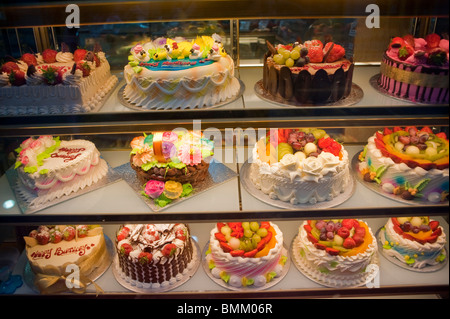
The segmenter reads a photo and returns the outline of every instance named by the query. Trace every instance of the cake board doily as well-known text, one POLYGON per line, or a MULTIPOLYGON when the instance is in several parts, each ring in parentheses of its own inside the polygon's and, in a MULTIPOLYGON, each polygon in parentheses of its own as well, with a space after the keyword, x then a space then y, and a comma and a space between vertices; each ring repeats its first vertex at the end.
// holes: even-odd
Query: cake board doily
POLYGON ((187 111, 191 110, 194 111, 210 109, 218 108, 231 103, 241 98, 245 90, 245 84, 241 80, 236 78, 239 83, 240 87, 239 91, 233 96, 221 102, 215 104, 211 106, 206 106, 198 107, 200 106, 191 107, 179 108, 181 107, 167 109, 163 108, 153 108, 155 107, 147 108, 143 107, 130 102, 124 96, 124 90, 127 84, 125 84, 119 89, 117 93, 117 97, 120 103, 124 106, 133 110, 140 111, 178 111, 180 110, 187 111))
POLYGON ((321 107, 319 106, 331 107, 338 106, 336 107, 349 106, 359 103, 364 97, 364 92, 357 84, 353 83, 351 89, 350 94, 345 98, 339 100, 335 102, 327 102, 315 104, 313 103, 302 103, 295 101, 287 101, 279 97, 275 97, 264 90, 263 84, 263 80, 260 80, 255 83, 254 88, 255 93, 258 97, 267 102, 275 104, 279 106, 288 107, 294 106, 295 107, 321 107))
POLYGON ((382 226, 376 233, 376 237, 378 241, 378 248, 381 255, 389 261, 394 264, 404 269, 409 270, 414 272, 425 273, 435 272, 440 270, 444 268, 448 261, 448 252, 446 247, 444 246, 443 252, 445 256, 445 260, 435 265, 428 265, 422 268, 415 268, 406 264, 406 263, 393 256, 388 255, 383 247, 385 243, 385 239, 384 235, 386 234, 382 226))
POLYGON ((268 289, 274 286, 284 279, 288 272, 290 267, 291 259, 289 255, 289 252, 283 243, 281 255, 286 257, 286 261, 283 267, 281 275, 273 278, 270 282, 260 287, 256 287, 252 285, 244 287, 234 287, 229 285, 219 278, 215 278, 212 274, 206 259, 206 253, 209 248, 209 240, 205 246, 202 252, 202 265, 205 272, 210 279, 217 284, 222 287, 230 290, 237 291, 248 292, 255 291, 259 291, 268 289))
POLYGON ((265 203, 275 207, 289 209, 293 210, 302 209, 316 209, 329 208, 337 206, 343 203, 351 197, 354 193, 356 189, 356 183, 350 173, 350 179, 351 185, 342 193, 331 200, 318 202, 314 204, 307 203, 303 204, 293 204, 276 199, 271 199, 268 195, 257 189, 251 181, 249 176, 251 164, 248 159, 240 168, 240 178, 241 184, 246 191, 251 195, 257 199, 265 203))
POLYGON ((175 205, 191 199, 200 194, 224 183, 237 176, 237 173, 226 166, 224 164, 213 159, 209 165, 207 177, 204 182, 194 188, 193 192, 189 196, 173 200, 172 202, 163 207, 157 206, 151 198, 148 198, 142 195, 143 187, 140 183, 134 171, 129 163, 124 164, 118 167, 114 168, 115 172, 124 180, 128 183, 128 184, 135 192, 147 205, 152 211, 157 212, 167 209, 175 205))
POLYGON ((135 281, 128 277, 120 270, 119 266, 119 262, 117 254, 115 255, 112 268, 114 277, 118 282, 121 285, 125 288, 131 291, 141 293, 160 293, 169 291, 175 289, 179 287, 185 283, 193 277, 198 269, 201 261, 200 251, 199 246, 195 239, 191 237, 193 245, 193 258, 191 262, 192 264, 182 276, 180 279, 174 278, 172 282, 168 282, 168 284, 161 285, 158 287, 145 287, 143 283, 135 281))
POLYGON ((400 196, 388 193, 382 190, 381 186, 378 184, 364 181, 363 177, 359 169, 359 154, 364 150, 361 150, 354 155, 351 162, 352 173, 357 181, 372 191, 378 194, 395 201, 406 204, 411 205, 418 205, 416 206, 425 205, 447 205, 448 207, 449 202, 434 203, 428 200, 424 197, 416 197, 411 200, 405 200, 400 196))
MULTIPOLYGON (((113 243, 110 238, 106 235, 104 235, 106 247, 106 258, 102 259, 101 265, 94 270, 87 278, 93 282, 94 282, 102 276, 109 268, 112 263, 113 259, 115 255, 115 251, 113 243)), ((37 293, 41 293, 34 283, 35 279, 35 275, 28 260, 26 260, 23 271, 23 279, 27 286, 37 293)), ((87 286, 92 285, 89 282, 87 286)), ((26 254, 25 250, 23 253, 26 254)))
POLYGON ((95 183, 78 190, 69 194, 65 194, 58 198, 56 198, 46 202, 37 204, 33 204, 33 200, 38 199, 38 196, 27 190, 19 179, 17 171, 12 167, 6 171, 7 180, 15 196, 18 206, 23 214, 32 214, 42 210, 69 200, 83 195, 107 186, 120 180, 120 176, 115 172, 105 160, 101 156, 101 160, 105 161, 107 168, 107 174, 95 183))
POLYGON ((378 253, 376 250, 372 256, 370 263, 367 267, 362 278, 350 278, 353 276, 335 274, 331 275, 327 275, 316 269, 311 269, 304 263, 304 259, 301 255, 300 250, 299 237, 297 234, 294 238, 291 244, 291 255, 295 266, 303 275, 312 281, 323 286, 331 288, 350 288, 359 287, 365 285, 369 285, 374 282, 374 279, 378 276, 380 267, 378 253), (349 283, 345 283, 345 281, 349 281, 349 283), (328 278, 325 276, 331 276, 328 278))

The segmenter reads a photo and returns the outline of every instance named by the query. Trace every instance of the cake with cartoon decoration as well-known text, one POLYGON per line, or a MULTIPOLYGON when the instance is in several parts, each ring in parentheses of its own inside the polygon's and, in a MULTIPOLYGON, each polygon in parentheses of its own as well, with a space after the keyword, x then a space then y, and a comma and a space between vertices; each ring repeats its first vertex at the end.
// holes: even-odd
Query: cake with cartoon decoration
POLYGON ((402 37, 395 37, 391 40, 388 48, 384 53, 380 69, 381 75, 378 81, 378 86, 390 94, 397 97, 407 99, 413 102, 430 103, 449 103, 449 40, 441 38, 438 34, 433 33, 428 35, 423 38, 416 38, 409 34, 402 37))
POLYGON ((105 54, 97 44, 92 51, 79 48, 72 53, 63 42, 60 52, 49 48, 38 54, 24 53, 19 60, 11 58, 0 67, 0 112, 7 114, 27 114, 70 113, 89 112, 99 107, 105 98, 118 82, 117 76, 111 75, 109 64, 105 54))
POLYGON ((415 217, 397 217, 389 218, 386 224, 380 231, 379 238, 385 255, 396 259, 406 266, 419 271, 431 267, 442 265, 447 257, 445 249, 446 239, 446 235, 439 221, 433 220, 426 216, 417 216, 415 217))
POLYGON ((181 38, 161 38, 142 44, 138 44, 131 49, 129 57, 129 62, 124 69, 124 75, 127 83, 122 94, 127 102, 144 109, 188 109, 210 107, 231 99, 239 93, 240 84, 234 75, 234 63, 223 47, 221 35, 214 34, 210 36, 202 36, 192 40, 181 38))
POLYGON ((263 288, 275 278, 280 278, 283 274, 285 265, 288 257, 283 247, 283 234, 277 225, 271 222, 233 222, 223 223, 219 222, 211 231, 209 245, 205 259, 212 277, 217 279, 227 287, 238 288, 252 287, 259 288, 263 288))
POLYGON ((378 131, 369 139, 367 144, 359 155, 358 169, 364 182, 378 184, 382 192, 396 195, 400 199, 408 201, 412 200, 436 203, 448 202, 449 184, 449 140, 444 132, 435 133, 428 127, 418 128, 414 126, 403 127, 386 128, 382 131, 378 131))

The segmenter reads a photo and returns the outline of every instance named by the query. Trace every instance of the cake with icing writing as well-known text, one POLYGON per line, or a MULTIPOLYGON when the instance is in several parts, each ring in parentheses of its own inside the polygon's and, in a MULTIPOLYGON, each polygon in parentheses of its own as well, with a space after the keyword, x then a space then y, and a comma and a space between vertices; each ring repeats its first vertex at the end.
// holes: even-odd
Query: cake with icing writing
POLYGON ((14 59, 3 64, 0 70, 0 112, 6 114, 36 114, 89 112, 102 105, 105 97, 114 87, 118 81, 117 77, 111 74, 109 64, 104 53, 97 44, 92 52, 81 48, 71 53, 67 46, 63 44, 60 52, 49 48, 38 54, 24 53, 18 61, 14 59))
POLYGON ((111 261, 106 245, 102 227, 93 225, 61 225, 45 226, 43 225, 30 232, 28 236, 24 236, 26 247, 26 256, 34 275, 34 285, 39 289, 41 293, 52 293, 65 291, 69 288, 66 283, 66 278, 76 270, 79 270, 79 275, 76 282, 73 282, 73 286, 79 291, 84 291, 87 285, 91 283, 94 279, 96 272, 102 273, 102 268, 106 269, 111 261))
POLYGON ((279 200, 293 204, 314 204, 335 199, 353 185, 349 171, 349 163, 348 154, 342 145, 332 138, 323 129, 282 129, 272 130, 269 134, 258 141, 252 151, 252 160, 249 172, 249 179, 257 189, 261 191, 271 199, 279 200))
POLYGON ((283 234, 277 225, 271 222, 233 222, 223 223, 219 222, 210 232, 209 248, 206 253, 206 262, 210 270, 212 277, 217 279, 226 286, 236 288, 250 287, 260 288, 264 287, 274 279, 282 277, 287 259, 287 254, 283 247, 283 234))
POLYGON ((142 44, 138 44, 132 48, 129 57, 129 62, 124 69, 124 75, 127 83, 123 92, 124 99, 133 105, 147 109, 188 109, 210 107, 231 99, 239 93, 240 87, 239 81, 234 77, 234 63, 232 59, 224 50, 221 37, 216 33, 211 36, 202 36, 190 41, 183 38, 161 38, 142 44))
POLYGON ((116 237, 116 248, 118 261, 116 267, 120 277, 127 281, 128 283, 140 288, 157 289, 167 289, 174 286, 181 281, 187 280, 191 273, 195 268, 199 261, 195 250, 195 246, 191 238, 188 225, 182 224, 127 224, 120 227, 116 237))
POLYGON ((15 166, 20 184, 20 193, 25 199, 30 201, 30 205, 39 205, 78 191, 96 183, 106 176, 108 169, 107 163, 100 157, 100 153, 92 142, 85 140, 62 140, 58 137, 46 136, 41 136, 37 138, 31 137, 21 143, 18 149, 16 149, 17 155, 15 166))
POLYGON ((303 222, 295 239, 292 247, 293 251, 293 256, 298 268, 308 276, 322 284, 335 287, 360 286, 373 279, 373 270, 377 271, 377 267, 369 267, 370 264, 376 264, 377 241, 370 228, 364 221, 353 219, 338 219, 336 220, 308 220, 303 222))
POLYGON ((272 99, 283 102, 293 102, 303 104, 333 103, 347 97, 351 93, 354 63, 345 57, 345 49, 337 43, 329 42, 324 44, 319 40, 310 40, 303 43, 296 43, 285 45, 279 44, 275 47, 267 41, 269 50, 264 57, 263 79, 262 84, 265 92, 272 99))
POLYGON ((415 38, 411 35, 393 38, 383 56, 380 69, 381 75, 378 83, 380 87, 393 96, 410 100, 414 102, 431 103, 449 103, 449 43, 448 39, 443 39, 437 34, 430 34, 423 38, 415 38))
POLYGON ((417 270, 435 266, 443 263, 447 257, 444 247, 446 243, 446 235, 439 221, 433 220, 426 216, 414 217, 398 217, 389 218, 386 224, 380 231, 380 243, 383 248, 383 252, 385 255, 396 259, 407 266, 417 270))
POLYGON ((448 202, 449 182, 449 142, 445 132, 435 133, 428 127, 418 128, 416 126, 387 128, 382 131, 378 131, 368 139, 368 143, 359 156, 359 170, 364 182, 377 184, 382 192, 396 195, 401 200, 421 201, 435 203, 448 202))

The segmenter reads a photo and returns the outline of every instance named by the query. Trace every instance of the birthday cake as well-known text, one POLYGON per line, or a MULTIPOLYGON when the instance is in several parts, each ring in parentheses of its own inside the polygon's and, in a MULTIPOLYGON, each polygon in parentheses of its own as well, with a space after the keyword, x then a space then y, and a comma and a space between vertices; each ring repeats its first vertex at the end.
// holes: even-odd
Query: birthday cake
POLYGON ((218 34, 214 34, 210 37, 206 36, 198 37, 191 41, 181 38, 161 38, 142 44, 138 44, 132 48, 128 63, 124 69, 124 75, 127 83, 123 92, 124 99, 133 105, 147 109, 188 109, 210 107, 225 101, 237 95, 240 89, 239 81, 234 77, 234 63, 232 59, 224 50, 221 38, 218 34))
POLYGON ((38 54, 24 53, 19 60, 13 59, 3 64, 0 70, 0 112, 7 115, 24 114, 75 113, 92 111, 102 105, 104 99, 118 82, 117 76, 111 75, 109 64, 103 51, 97 45, 92 52, 84 49, 78 49, 72 53, 63 43, 61 51, 47 49, 38 54))

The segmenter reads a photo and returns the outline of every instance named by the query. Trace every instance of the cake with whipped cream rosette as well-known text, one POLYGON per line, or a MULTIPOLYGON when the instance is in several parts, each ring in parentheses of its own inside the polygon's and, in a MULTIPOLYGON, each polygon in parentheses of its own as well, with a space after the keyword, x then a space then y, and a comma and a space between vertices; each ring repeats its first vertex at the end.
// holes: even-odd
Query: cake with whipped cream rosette
POLYGON ((116 237, 116 244, 117 258, 116 269, 120 277, 133 286, 146 289, 168 289, 183 281, 187 280, 192 274, 199 262, 195 246, 191 238, 188 225, 182 224, 127 224, 120 227, 116 237))
POLYGON ((233 222, 223 223, 219 222, 211 231, 209 245, 205 259, 211 276, 227 287, 232 288, 264 288, 275 278, 281 278, 285 272, 284 268, 287 261, 287 253, 283 247, 283 234, 276 224, 269 222, 233 222))
POLYGON ((414 126, 404 127, 385 128, 381 131, 378 131, 368 139, 368 143, 359 155, 358 169, 364 182, 378 185, 381 192, 395 195, 397 199, 408 201, 439 203, 448 202, 449 184, 449 142, 445 132, 435 133, 428 127, 418 128, 414 126))
POLYGON ((269 133, 268 137, 261 138, 256 144, 252 152, 252 162, 250 168, 249 177, 254 186, 272 199, 279 200, 293 204, 314 204, 335 199, 353 185, 349 170, 349 163, 348 154, 342 145, 328 135, 323 129, 279 129, 273 133, 269 133))
POLYGON ((89 112, 100 106, 106 96, 118 82, 117 76, 111 75, 109 64, 104 53, 97 44, 91 52, 85 49, 77 49, 72 53, 64 43, 60 51, 49 49, 37 54, 25 53, 17 60, 9 61, 3 64, 0 70, 0 112, 7 114, 36 114, 89 112))
POLYGON ((42 225, 30 232, 28 236, 24 236, 26 246, 25 250, 27 259, 34 274, 34 285, 38 288, 41 293, 51 293, 67 291, 66 276, 72 274, 75 269, 71 266, 76 265, 80 272, 79 281, 73 283, 78 292, 82 292, 97 276, 107 269, 111 260, 105 240, 102 227, 95 225, 42 225))
POLYGON ((443 264, 447 257, 445 249, 446 239, 446 235, 439 221, 433 220, 426 216, 418 216, 414 217, 394 217, 389 219, 384 227, 380 230, 379 237, 383 250, 384 255, 394 258, 411 269, 420 271, 435 267, 443 264))
POLYGON ((378 267, 370 267, 371 264, 377 265, 378 260, 376 255, 377 249, 377 241, 370 228, 364 221, 353 219, 338 219, 336 220, 308 220, 303 222, 299 229, 298 235, 294 240, 292 248, 293 252, 293 257, 296 263, 297 267, 309 277, 316 281, 327 286, 336 287, 341 287, 358 286, 363 285, 372 280, 378 271, 378 267))
POLYGON ((224 50, 221 37, 216 33, 211 36, 203 36, 190 40, 182 38, 160 38, 143 44, 139 44, 130 49, 129 62, 124 69, 124 75, 127 83, 122 93, 127 102, 143 109, 188 109, 210 107, 226 101, 237 95, 240 90, 240 84, 234 75, 234 63, 231 57, 224 50))
POLYGON ((108 164, 100 157, 100 153, 92 142, 80 139, 76 140, 62 140, 58 137, 48 136, 41 136, 37 138, 31 137, 21 143, 18 149, 16 149, 17 155, 15 166, 20 184, 17 190, 22 197, 32 206, 38 206, 50 202, 55 199, 74 193, 98 182, 108 174, 108 164))

